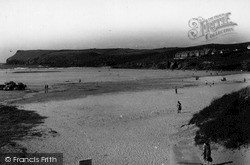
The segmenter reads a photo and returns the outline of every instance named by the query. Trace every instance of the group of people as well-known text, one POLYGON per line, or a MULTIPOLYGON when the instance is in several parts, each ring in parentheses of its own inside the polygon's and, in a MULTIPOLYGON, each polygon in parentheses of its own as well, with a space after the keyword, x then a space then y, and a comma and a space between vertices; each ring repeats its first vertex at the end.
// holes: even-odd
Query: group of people
POLYGON ((49 87, 47 83, 45 86, 45 93, 48 93, 49 87))
MULTIPOLYGON (((209 84, 211 88, 212 85, 216 85, 215 84, 214 80, 213 82, 209 84)), ((208 85, 207 79, 206 81, 205 79, 205 84, 208 85)))

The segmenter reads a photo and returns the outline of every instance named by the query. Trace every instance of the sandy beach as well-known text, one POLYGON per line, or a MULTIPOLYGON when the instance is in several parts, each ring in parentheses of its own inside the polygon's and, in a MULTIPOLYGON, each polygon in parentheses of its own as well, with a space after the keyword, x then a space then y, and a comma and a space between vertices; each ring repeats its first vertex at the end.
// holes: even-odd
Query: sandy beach
POLYGON ((250 0, 206 0, 200 1, 194 0, 67 0, 0 0, 0 161, 0 165, 130 165, 250 165, 250 22, 243 17, 250 14, 250 0))
MULTIPOLYGON (((195 126, 187 124, 193 114, 208 106, 213 99, 221 97, 223 95, 250 85, 250 73, 244 73, 241 74, 227 73, 217 75, 216 72, 195 71, 181 71, 167 72, 151 70, 140 70, 131 74, 129 70, 125 71, 121 70, 110 70, 107 69, 103 70, 93 70, 99 78, 94 77, 90 73, 88 76, 92 81, 87 81, 79 75, 60 79, 55 82, 56 78, 42 81, 42 83, 36 80, 26 80, 30 85, 29 91, 23 92, 19 92, 14 94, 9 91, 0 91, 2 103, 18 105, 19 108, 26 110, 32 110, 43 116, 47 117, 42 124, 35 128, 36 130, 44 133, 43 136, 34 138, 27 138, 17 143, 26 148, 28 153, 39 152, 43 153, 46 152, 50 153, 57 152, 64 154, 64 164, 71 165, 77 165, 79 160, 91 158, 94 165, 114 165, 121 164, 134 165, 145 164, 154 165, 201 164, 201 146, 194 146, 193 138, 196 128, 195 126), (181 114, 177 114, 176 104, 178 100, 183 104, 183 110, 181 114), (48 94, 44 93, 43 86, 47 81, 50 85, 50 90, 48 94), (225 74, 228 81, 224 82, 220 80, 225 74), (85 83, 77 83, 79 77, 83 79, 85 83), (178 94, 175 94, 174 87, 178 85, 178 94), (200 80, 195 80, 194 76, 201 76, 200 80), (245 76, 247 83, 241 82, 245 76), (49 130, 54 130, 53 134, 48 134, 49 130), (206 80, 209 85, 205 85, 206 80)), ((246 165, 250 163, 250 153, 248 149, 231 152, 224 149, 220 146, 212 144, 212 155, 215 164, 229 163, 237 165, 241 164, 246 165)))

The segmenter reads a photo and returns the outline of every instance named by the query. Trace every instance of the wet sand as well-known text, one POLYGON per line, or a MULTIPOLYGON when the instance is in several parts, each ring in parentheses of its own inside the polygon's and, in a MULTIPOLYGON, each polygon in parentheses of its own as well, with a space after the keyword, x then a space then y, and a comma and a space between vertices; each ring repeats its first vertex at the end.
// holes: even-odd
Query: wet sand
MULTIPOLYGON (((188 71, 178 70, 174 71, 166 70, 145 70, 123 69, 90 68, 70 68, 66 69, 62 68, 52 68, 47 70, 41 69, 21 69, 21 71, 17 70, 0 70, 0 74, 1 78, 0 83, 2 84, 7 81, 24 82, 28 87, 26 91, 0 91, 0 103, 7 104, 19 103, 42 102, 56 100, 66 100, 73 99, 90 95, 95 95, 118 92, 152 90, 163 89, 171 89, 176 86, 179 88, 187 87, 191 86, 204 85, 203 77, 208 76, 207 80, 210 84, 213 80, 217 83, 221 83, 220 79, 224 76, 230 77, 230 75, 238 74, 236 80, 240 80, 244 78, 244 73, 240 72, 234 72, 226 71, 228 72, 206 71, 188 71), (44 94, 44 84, 49 84, 49 93, 44 94), (199 80, 195 80, 196 75, 201 78, 199 80), (17 74, 15 72, 23 72, 17 74), (81 83, 79 83, 79 79, 81 79, 81 83), (34 73, 36 72, 42 72, 40 73, 34 73)), ((232 79, 229 83, 233 81, 232 79)))
MULTIPOLYGON (((53 136, 45 136, 21 141, 18 143, 27 148, 27 152, 60 152, 64 153, 64 160, 66 165, 77 165, 79 160, 93 158, 93 164, 103 165, 108 164, 128 164, 132 165, 145 164, 173 164, 181 164, 200 163, 201 159, 200 155, 201 151, 199 147, 193 146, 193 140, 194 132, 196 128, 191 126, 185 126, 194 113, 199 111, 210 103, 212 99, 219 97, 225 94, 249 85, 249 74, 244 75, 235 75, 227 76, 228 82, 220 82, 221 76, 216 77, 203 77, 197 81, 193 78, 181 77, 173 79, 162 78, 150 78, 136 81, 102 82, 98 82, 99 88, 88 93, 86 89, 90 89, 94 83, 90 83, 88 88, 86 84, 67 83, 63 84, 57 83, 48 95, 44 94, 42 90, 35 93, 31 93, 24 99, 19 100, 13 99, 9 103, 13 102, 23 109, 29 110, 33 110, 43 116, 47 116, 46 122, 35 129, 42 131, 52 129, 58 133, 53 136), (183 106, 183 110, 181 114, 176 113, 176 104, 179 99, 183 106), (179 86, 178 95, 172 89, 175 85, 179 86), (215 86, 205 85, 205 79, 210 83, 214 81, 215 86), (241 80, 247 76, 248 83, 242 83, 241 80), (108 89, 118 89, 112 91, 108 89)), ((227 157, 223 157, 217 155, 225 155, 220 148, 216 148, 212 151, 215 163, 219 163, 227 161, 227 157)), ((235 156, 234 162, 243 158, 235 156)), ((244 164, 250 161, 246 160, 244 164)))

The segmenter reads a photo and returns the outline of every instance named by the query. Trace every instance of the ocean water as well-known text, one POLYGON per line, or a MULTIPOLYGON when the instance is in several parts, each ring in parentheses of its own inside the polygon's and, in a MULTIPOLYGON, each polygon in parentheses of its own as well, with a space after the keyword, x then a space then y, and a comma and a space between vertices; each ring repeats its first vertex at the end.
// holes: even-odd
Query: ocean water
MULTIPOLYGON (((100 68, 82 67, 80 68, 76 67, 71 68, 26 68, 4 69, 0 69, 0 84, 10 81, 18 82, 22 82, 29 85, 39 85, 61 83, 78 83, 80 78, 82 83, 87 82, 103 82, 112 81, 110 82, 119 81, 125 81, 157 79, 164 79, 183 78, 190 78, 190 80, 194 80, 193 76, 209 76, 200 79, 197 81, 203 81, 207 80, 208 82, 215 81, 219 82, 222 77, 220 72, 217 77, 216 71, 208 71, 210 72, 202 71, 197 71, 188 70, 190 71, 177 70, 173 71, 169 70, 163 70, 141 69, 120 69, 100 68)), ((236 76, 226 76, 229 81, 234 79, 240 81, 245 77, 250 80, 248 72, 243 74, 239 74, 236 76)))
POLYGON ((120 69, 98 68, 31 68, 33 69, 27 68, 18 68, 14 69, 0 69, 0 82, 1 84, 8 81, 22 82, 30 84, 46 84, 70 82, 78 82, 80 78, 82 82, 90 82, 113 81, 120 81, 133 80, 153 78, 169 78, 173 77, 184 76, 187 74, 192 75, 191 71, 189 72, 177 71, 173 72, 168 70, 151 70, 143 69, 145 70, 125 69, 120 69))

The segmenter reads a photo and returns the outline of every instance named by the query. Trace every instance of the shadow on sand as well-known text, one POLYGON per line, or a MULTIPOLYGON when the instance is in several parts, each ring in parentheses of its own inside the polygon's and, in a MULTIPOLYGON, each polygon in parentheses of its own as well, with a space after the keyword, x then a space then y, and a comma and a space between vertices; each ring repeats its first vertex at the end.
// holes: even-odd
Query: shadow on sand
POLYGON ((202 163, 198 163, 186 162, 179 162, 176 164, 181 165, 204 165, 202 163))
POLYGON ((180 113, 192 113, 192 111, 183 111, 180 113))
MULTIPOLYGON (((202 163, 198 163, 186 162, 179 162, 176 164, 181 165, 204 165, 202 163)), ((233 161, 229 161, 227 162, 220 163, 214 164, 211 165, 224 165, 228 164, 233 163, 233 161)))
POLYGON ((42 124, 47 117, 41 116, 35 112, 26 110, 19 109, 15 106, 10 106, 0 105, 0 148, 6 146, 4 145, 10 144, 14 146, 17 145, 15 141, 20 140, 27 136, 42 136, 41 132, 36 132, 34 128, 40 124, 42 124))
POLYGON ((215 164, 212 165, 224 165, 228 164, 233 163, 233 161, 229 161, 227 162, 215 164))

